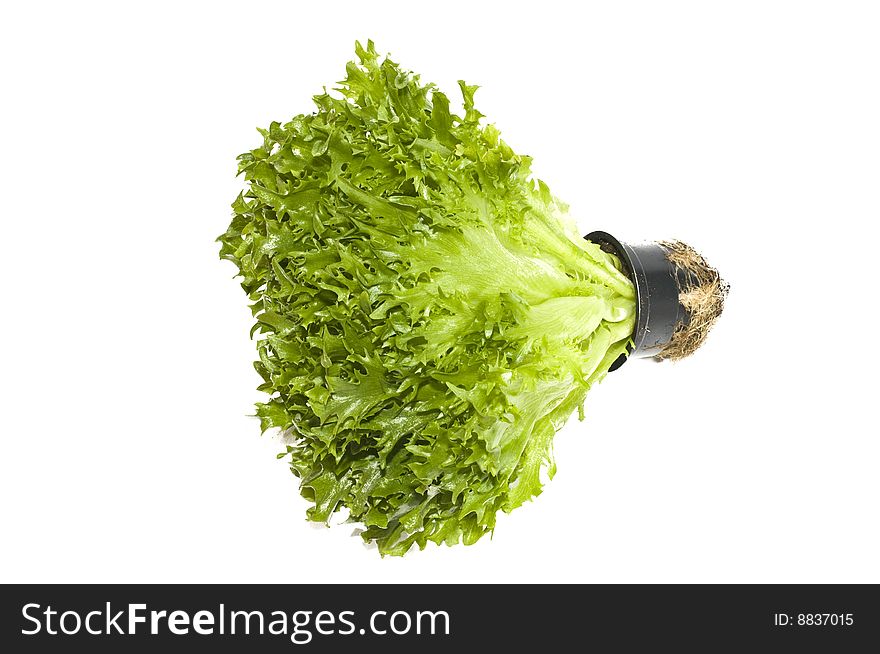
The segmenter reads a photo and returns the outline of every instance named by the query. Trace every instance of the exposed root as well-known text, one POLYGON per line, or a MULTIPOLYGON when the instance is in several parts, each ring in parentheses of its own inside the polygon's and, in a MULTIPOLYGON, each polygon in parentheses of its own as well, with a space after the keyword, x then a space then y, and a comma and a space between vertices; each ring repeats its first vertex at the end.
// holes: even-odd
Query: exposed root
POLYGON ((723 310, 725 300, 730 286, 722 280, 717 270, 709 265, 705 258, 690 246, 680 241, 663 241, 659 244, 666 249, 669 261, 686 273, 679 276, 679 301, 688 313, 690 319, 678 325, 669 344, 656 357, 662 359, 678 360, 688 356, 700 347, 723 310))

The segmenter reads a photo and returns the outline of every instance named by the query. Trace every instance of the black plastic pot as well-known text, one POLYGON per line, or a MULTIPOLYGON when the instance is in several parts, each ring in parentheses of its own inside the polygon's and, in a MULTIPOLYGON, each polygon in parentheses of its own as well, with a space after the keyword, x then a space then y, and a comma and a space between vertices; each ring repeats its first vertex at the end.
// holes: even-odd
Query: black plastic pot
POLYGON ((624 264, 626 273, 635 286, 636 294, 636 323, 630 352, 620 356, 609 369, 615 371, 630 357, 655 357, 670 342, 677 326, 688 322, 688 314, 679 302, 679 289, 687 280, 688 273, 668 261, 666 248, 656 242, 634 245, 621 242, 613 236, 604 231, 593 231, 584 238, 598 245, 605 251, 616 255, 624 264))

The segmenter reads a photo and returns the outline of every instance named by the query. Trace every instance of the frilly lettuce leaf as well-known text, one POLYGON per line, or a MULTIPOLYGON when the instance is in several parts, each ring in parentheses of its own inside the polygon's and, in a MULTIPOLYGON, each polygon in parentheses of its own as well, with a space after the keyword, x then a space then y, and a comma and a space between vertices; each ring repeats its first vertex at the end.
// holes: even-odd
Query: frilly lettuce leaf
POLYGON ((634 291, 615 257, 584 241, 546 185, 530 176, 530 158, 516 154, 474 106, 475 87, 460 83, 464 115, 453 114, 448 96, 386 58, 381 61, 372 42, 356 46, 358 61, 347 64, 347 76, 337 89, 315 96, 316 112, 262 129, 263 145, 238 157, 247 188, 233 203, 234 216, 221 241, 221 257, 235 263, 254 312, 259 358, 255 365, 269 399, 257 407, 263 430, 280 428, 290 437, 285 456, 301 482, 301 494, 311 502, 307 518, 324 522, 344 507, 382 554, 404 554, 413 544, 474 542, 494 528, 498 509, 508 512, 541 492, 541 470, 553 476, 552 437, 577 408, 582 416, 584 396, 628 345, 634 322, 634 291))

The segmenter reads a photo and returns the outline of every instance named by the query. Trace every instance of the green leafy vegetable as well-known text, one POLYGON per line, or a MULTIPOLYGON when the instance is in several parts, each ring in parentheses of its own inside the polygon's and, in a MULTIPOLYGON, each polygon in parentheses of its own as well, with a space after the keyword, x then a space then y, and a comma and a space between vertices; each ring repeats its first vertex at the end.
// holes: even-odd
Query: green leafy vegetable
POLYGON ((378 54, 371 42, 355 46, 359 61, 347 64, 347 77, 334 92, 315 96, 316 112, 261 130, 263 145, 238 157, 248 188, 232 205, 235 216, 221 240, 221 256, 236 263, 255 317, 259 360, 255 364, 270 399, 257 408, 263 430, 280 427, 291 439, 285 455, 300 478, 310 520, 326 521, 343 506, 383 554, 404 554, 413 544, 474 542, 494 528, 497 510, 510 511, 541 492, 541 469, 553 476, 552 437, 576 408, 582 417, 585 394, 625 349, 634 326, 634 291, 616 258, 583 240, 545 184, 530 177, 530 158, 515 154, 473 104, 476 87, 460 82, 464 116, 453 114, 448 96, 378 54))

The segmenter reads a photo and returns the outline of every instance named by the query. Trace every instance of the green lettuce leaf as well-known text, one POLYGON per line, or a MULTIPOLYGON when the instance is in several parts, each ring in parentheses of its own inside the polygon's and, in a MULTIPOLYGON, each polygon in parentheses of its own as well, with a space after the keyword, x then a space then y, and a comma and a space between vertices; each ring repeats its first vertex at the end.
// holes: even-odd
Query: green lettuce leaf
POLYGON ((510 511, 541 492, 543 470, 553 476, 552 437, 577 408, 582 416, 585 395, 627 347, 634 325, 634 290, 616 258, 580 237, 563 204, 530 174, 530 158, 514 153, 474 106, 475 87, 460 83, 464 116, 453 114, 448 96, 386 58, 381 61, 371 41, 357 53, 338 89, 314 97, 316 112, 262 129, 263 144, 238 158, 248 189, 233 202, 234 217, 221 241, 221 257, 235 262, 255 316, 259 371, 268 400, 257 407, 263 430, 281 428, 290 438, 285 456, 301 482, 310 520, 328 521, 333 513, 346 508, 352 521, 364 524, 363 539, 376 542, 381 554, 404 554, 413 544, 474 542, 494 528, 498 510, 510 511))

